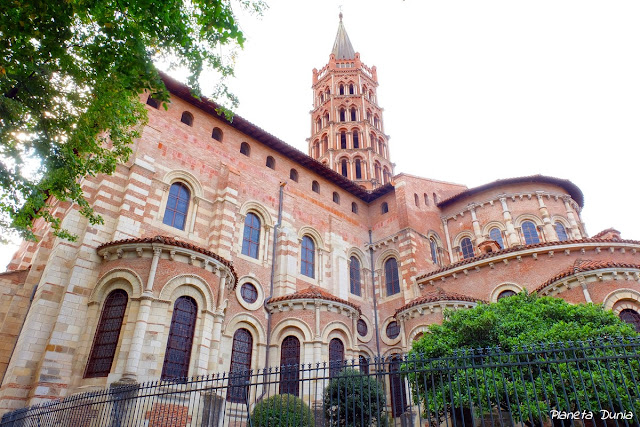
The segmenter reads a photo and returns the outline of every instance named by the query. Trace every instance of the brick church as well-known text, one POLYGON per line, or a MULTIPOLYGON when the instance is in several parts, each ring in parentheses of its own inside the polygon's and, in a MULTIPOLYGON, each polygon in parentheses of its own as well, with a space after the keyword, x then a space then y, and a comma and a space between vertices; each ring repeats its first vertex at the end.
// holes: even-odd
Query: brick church
POLYGON ((525 289, 576 303, 597 302, 640 329, 640 241, 625 240, 612 228, 588 237, 581 216, 583 193, 569 180, 541 175, 506 178, 476 188, 395 172, 378 93, 377 67, 365 65, 353 47, 341 19, 328 63, 312 74, 313 104, 307 154, 238 116, 231 121, 216 113, 216 103, 192 97, 188 87, 166 75, 162 76, 172 98, 167 110, 143 93, 149 118, 128 162, 120 165, 112 176, 88 177, 82 184, 88 198, 105 223, 92 227, 74 206, 62 202, 55 207, 65 227, 80 237, 75 243, 55 238, 45 223, 37 223, 39 242, 24 242, 0 278, 0 412, 113 385, 270 366, 387 356, 406 352, 431 323, 441 322, 444 309, 463 309, 496 301, 525 289))

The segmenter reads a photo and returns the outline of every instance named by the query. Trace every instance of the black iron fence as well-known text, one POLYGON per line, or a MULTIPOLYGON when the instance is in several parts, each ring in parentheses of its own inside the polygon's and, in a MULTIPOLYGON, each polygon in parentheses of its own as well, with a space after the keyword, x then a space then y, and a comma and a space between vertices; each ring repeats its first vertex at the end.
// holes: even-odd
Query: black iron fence
POLYGON ((507 353, 495 348, 462 350, 448 357, 428 359, 395 355, 387 358, 272 368, 174 380, 143 383, 70 396, 64 399, 17 410, 1 417, 0 426, 149 426, 313 426, 317 427, 342 426, 550 426, 554 425, 599 426, 639 426, 640 406, 640 340, 616 338, 596 341, 547 344, 523 347, 507 353))

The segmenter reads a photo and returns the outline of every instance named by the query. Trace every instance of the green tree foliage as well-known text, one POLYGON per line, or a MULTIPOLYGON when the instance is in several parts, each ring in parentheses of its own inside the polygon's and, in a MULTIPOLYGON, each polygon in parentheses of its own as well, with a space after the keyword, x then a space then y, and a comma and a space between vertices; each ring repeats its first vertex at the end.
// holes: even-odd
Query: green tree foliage
POLYGON ((275 395, 259 402, 255 406, 251 415, 251 425, 258 427, 314 427, 314 422, 313 415, 308 405, 299 398, 290 394, 284 394, 282 395, 275 395))
MULTIPOLYGON (((167 58, 189 70, 188 83, 198 95, 198 79, 204 68, 211 67, 221 75, 221 84, 216 88, 214 97, 233 107, 237 101, 223 83, 224 77, 232 74, 231 59, 219 46, 242 46, 244 39, 228 0, 104 1, 65 0, 61 1, 33 0, 7 0, 0 3, 0 236, 12 228, 25 238, 34 238, 32 226, 34 220, 41 217, 52 223, 57 235, 72 238, 61 226, 50 206, 54 200, 76 203, 82 213, 93 225, 102 221, 85 199, 81 186, 83 177, 114 172, 117 163, 126 161, 131 151, 130 145, 146 120, 146 110, 139 100, 140 94, 146 90, 159 100, 168 101, 168 94, 153 64, 154 59, 167 58)), ((265 8, 261 0, 238 0, 237 5, 259 13, 265 8)))
POLYGON ((626 353, 638 351, 637 334, 632 327, 598 305, 588 304, 572 305, 561 299, 523 292, 488 305, 481 304, 471 309, 445 312, 442 325, 432 325, 424 336, 415 343, 403 368, 409 379, 416 403, 420 402, 424 418, 440 421, 446 416, 451 417, 471 408, 486 415, 497 410, 506 411, 514 422, 523 422, 528 425, 539 425, 548 418, 551 410, 578 411, 586 410, 598 415, 600 409, 640 411, 640 398, 637 388, 620 386, 634 384, 640 377, 638 360, 626 360, 626 353))
POLYGON ((357 426, 386 425, 387 419, 384 413, 386 398, 383 386, 373 377, 351 368, 346 368, 330 380, 324 391, 323 400, 323 405, 327 424, 331 426, 357 426))

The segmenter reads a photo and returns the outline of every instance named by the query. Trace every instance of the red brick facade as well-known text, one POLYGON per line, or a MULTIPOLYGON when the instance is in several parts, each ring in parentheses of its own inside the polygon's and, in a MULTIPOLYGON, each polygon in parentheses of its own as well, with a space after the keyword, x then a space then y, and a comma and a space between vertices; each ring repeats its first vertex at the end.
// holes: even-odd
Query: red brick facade
MULTIPOLYGON (((39 224, 39 243, 24 243, 13 259, 8 272, 0 275, 0 376, 0 411, 109 385, 115 381, 147 381, 161 378, 176 299, 186 296, 198 306, 188 363, 188 376, 229 370, 239 329, 249 331, 252 345, 246 356, 251 369, 280 363, 280 344, 289 335, 299 338, 302 363, 329 361, 328 342, 335 337, 343 342, 347 359, 405 352, 430 324, 441 321, 443 308, 464 309, 481 301, 494 302, 503 291, 524 289, 563 298, 572 303, 595 302, 615 311, 640 309, 640 241, 622 240, 614 229, 589 239, 581 219, 582 192, 570 181, 542 176, 510 178, 476 188, 403 174, 394 175, 375 91, 378 84, 375 69, 363 66, 358 53, 352 58, 338 58, 333 53, 327 66, 314 73, 313 127, 307 156, 237 115, 231 123, 215 113, 215 103, 191 97, 188 88, 164 75, 172 97, 167 109, 148 106, 149 120, 127 163, 119 165, 114 175, 87 178, 83 184, 89 200, 105 220, 104 225, 90 226, 73 205, 59 204, 56 211, 64 226, 78 235, 77 242, 59 241, 44 224, 39 224), (104 377, 84 378, 105 299, 115 289, 123 289, 129 297, 109 374, 104 377), (189 192, 178 227, 163 223, 168 206, 175 206, 172 188, 178 184, 189 192), (357 106, 355 120, 340 120, 340 106, 350 114, 350 106, 357 106), (390 322, 400 323, 400 335, 391 339, 386 333, 390 322), (314 143, 327 133, 327 151, 315 152, 314 143), (390 172, 389 179, 375 177, 375 161, 390 172), (363 178, 355 179, 355 158, 361 158, 363 178), (340 148, 341 128, 348 129, 347 148, 340 148), (349 158, 347 176, 342 176, 340 156, 349 158), (258 221, 253 238, 245 225, 254 218, 258 221), (194 116, 192 126, 180 121, 184 111, 194 116), (356 331, 359 319, 368 327, 364 337, 356 331), (368 139, 371 132, 384 146, 382 151, 368 139), (359 131, 359 146, 354 148, 352 130, 359 131), (356 276, 360 292, 352 292, 356 276), (340 94, 340 84, 346 85, 347 94, 340 94), (378 123, 365 118, 368 110, 378 123), (360 267, 354 274, 353 259, 360 267), (325 106, 330 120, 324 122, 325 106), (503 245, 494 241, 497 232, 503 245)), ((148 415, 151 423, 168 408, 156 407, 148 415)))

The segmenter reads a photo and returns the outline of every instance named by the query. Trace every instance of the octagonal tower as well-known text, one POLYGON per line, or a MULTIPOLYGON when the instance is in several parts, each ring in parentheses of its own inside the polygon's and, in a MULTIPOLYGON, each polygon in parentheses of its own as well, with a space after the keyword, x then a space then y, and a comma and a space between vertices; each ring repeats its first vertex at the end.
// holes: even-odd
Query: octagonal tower
POLYGON ((342 21, 342 13, 339 14, 340 21, 337 34, 328 64, 319 70, 313 69, 313 79, 314 107, 311 113, 311 136, 308 140, 310 156, 369 190, 388 183, 393 175, 393 165, 390 160, 388 142, 389 136, 384 133, 382 110, 378 103, 377 96, 378 79, 375 66, 369 67, 361 62, 359 53, 355 52, 342 21))

